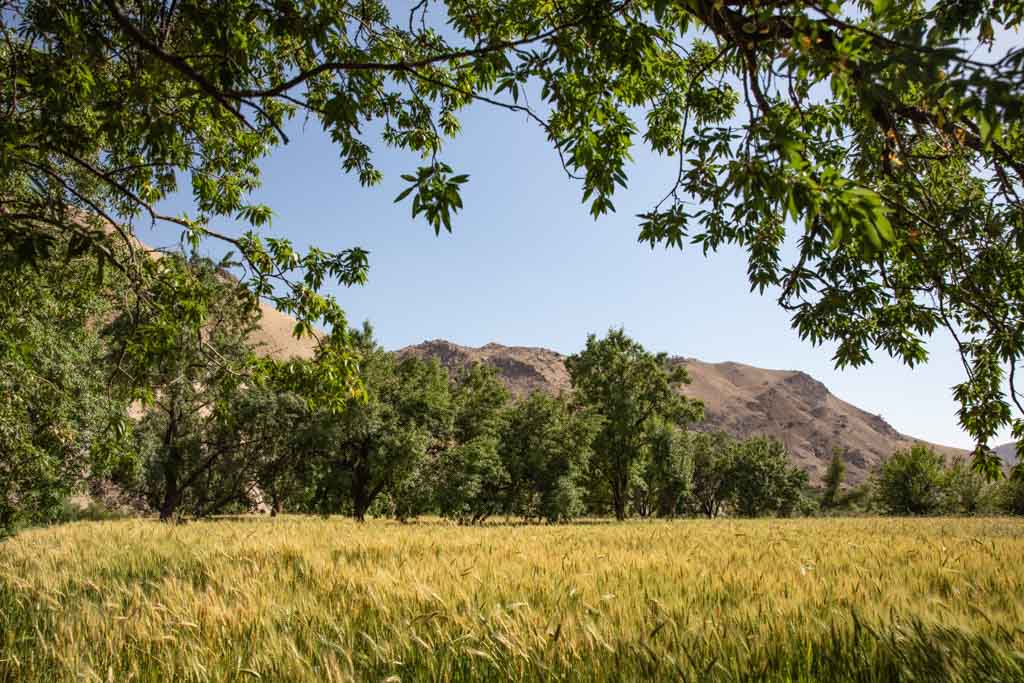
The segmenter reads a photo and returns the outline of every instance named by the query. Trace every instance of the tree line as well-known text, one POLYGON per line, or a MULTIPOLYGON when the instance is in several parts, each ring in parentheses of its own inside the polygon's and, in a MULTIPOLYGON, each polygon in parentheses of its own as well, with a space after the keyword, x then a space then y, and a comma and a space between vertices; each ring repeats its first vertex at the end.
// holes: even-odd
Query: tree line
POLYGON ((493 369, 477 363, 450 373, 435 360, 396 356, 380 347, 369 324, 347 331, 346 344, 357 352, 360 391, 339 391, 337 356, 320 350, 310 359, 271 360, 251 341, 261 317, 249 292, 225 273, 229 263, 166 254, 164 278, 193 277, 210 303, 197 332, 186 307, 170 316, 119 307, 115 278, 102 297, 80 282, 94 276, 83 260, 57 261, 27 275, 0 270, 6 296, 2 296, 0 440, 5 456, 0 462, 0 528, 58 520, 68 495, 104 486, 163 520, 253 511, 389 516, 405 521, 429 513, 470 525, 509 515, 528 521, 565 522, 584 516, 645 517, 790 515, 862 511, 919 514, 995 511, 1023 512, 1021 488, 1016 482, 993 484, 961 462, 948 467, 941 457, 921 445, 891 456, 868 485, 844 489, 842 454, 835 455, 821 492, 810 487, 807 473, 793 465, 783 443, 763 436, 740 440, 700 429, 702 406, 680 392, 689 380, 684 366, 645 349, 620 329, 588 337, 584 349, 566 359, 572 388, 558 397, 539 392, 513 398, 493 369))

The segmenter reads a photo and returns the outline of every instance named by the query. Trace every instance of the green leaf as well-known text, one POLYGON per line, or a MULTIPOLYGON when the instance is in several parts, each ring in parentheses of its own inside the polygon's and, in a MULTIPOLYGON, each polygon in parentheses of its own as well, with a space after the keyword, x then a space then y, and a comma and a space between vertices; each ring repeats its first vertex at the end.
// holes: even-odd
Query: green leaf
POLYGON ((875 225, 871 223, 867 223, 864 227, 864 232, 871 245, 876 251, 882 249, 882 242, 878 230, 875 225))
POLYGON ((655 17, 658 22, 662 22, 664 15, 668 5, 668 0, 655 0, 654 5, 654 13, 655 17))
POLYGON ((890 222, 883 212, 885 211, 876 211, 874 215, 875 219, 875 226, 881 238, 887 242, 891 242, 895 241, 895 236, 890 222))
POLYGON ((412 185, 401 192, 395 199, 393 203, 397 203, 401 201, 407 197, 415 188, 416 190, 416 185, 412 185))
POLYGON ((843 233, 843 228, 841 224, 836 224, 833 226, 831 238, 829 244, 829 250, 835 251, 841 244, 843 233))

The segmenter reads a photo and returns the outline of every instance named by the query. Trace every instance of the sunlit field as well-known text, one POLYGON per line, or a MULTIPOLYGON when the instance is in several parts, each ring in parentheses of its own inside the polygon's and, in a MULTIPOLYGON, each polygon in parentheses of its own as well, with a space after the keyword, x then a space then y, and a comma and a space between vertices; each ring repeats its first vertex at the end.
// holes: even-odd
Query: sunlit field
POLYGON ((181 681, 217 680, 396 681, 511 679, 548 680, 890 680, 912 676, 925 680, 1024 680, 1024 523, 1009 519, 881 519, 702 521, 465 528, 430 522, 406 525, 377 521, 361 525, 340 519, 285 517, 209 521, 173 527, 142 520, 77 524, 25 532, 0 545, 0 681, 48 680, 181 681))

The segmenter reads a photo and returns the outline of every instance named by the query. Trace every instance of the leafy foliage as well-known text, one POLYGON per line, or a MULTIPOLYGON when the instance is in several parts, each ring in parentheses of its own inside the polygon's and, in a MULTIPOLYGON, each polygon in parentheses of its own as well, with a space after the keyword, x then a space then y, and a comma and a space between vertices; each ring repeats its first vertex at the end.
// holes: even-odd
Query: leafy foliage
POLYGON ((671 423, 654 421, 648 429, 646 448, 639 467, 635 470, 631 488, 632 509, 641 516, 655 515, 668 518, 677 516, 685 512, 685 505, 691 494, 693 471, 693 462, 689 439, 686 433, 671 423))
POLYGON ((366 389, 366 397, 351 397, 339 414, 322 411, 315 417, 316 425, 306 449, 317 461, 314 507, 323 513, 348 509, 356 520, 362 521, 381 493, 389 493, 423 463, 428 451, 438 438, 444 438, 450 429, 451 413, 447 375, 437 363, 425 363, 414 358, 398 361, 375 342, 371 328, 367 323, 362 330, 352 332, 351 336, 362 358, 359 377, 366 389))
POLYGON ((543 519, 551 522, 568 521, 584 512, 584 492, 586 469, 591 453, 591 445, 599 426, 599 419, 585 411, 576 411, 566 398, 555 398, 536 391, 525 399, 516 403, 509 411, 500 446, 500 452, 509 481, 509 511, 528 519, 543 519))
POLYGON ((846 468, 845 463, 843 458, 844 454, 841 449, 835 449, 824 479, 825 489, 822 496, 821 505, 822 509, 827 510, 835 508, 840 502, 841 487, 843 483, 846 468))
POLYGON ((287 508, 302 509, 312 495, 314 463, 310 455, 312 440, 316 438, 314 413, 305 397, 285 385, 270 384, 250 386, 242 390, 231 406, 234 419, 232 426, 244 441, 244 456, 248 480, 241 482, 240 496, 269 507, 273 516, 287 508))
POLYGON ((910 448, 898 451, 881 464, 878 476, 878 487, 879 495, 889 511, 896 514, 935 514, 942 509, 942 489, 944 464, 941 456, 930 448, 921 444, 916 444, 910 448))
POLYGON ((716 432, 705 433, 699 432, 688 435, 693 461, 693 489, 689 507, 710 519, 724 512, 746 517, 774 515, 786 517, 810 512, 810 502, 806 495, 808 474, 790 463, 790 456, 784 445, 777 440, 765 437, 753 437, 744 441, 737 441, 724 434, 716 432))
POLYGON ((148 471, 141 484, 152 505, 159 510, 162 519, 171 519, 183 506, 196 515, 210 514, 233 502, 243 504, 241 492, 250 478, 247 441, 239 427, 237 406, 246 385, 244 370, 258 363, 250 338, 260 315, 247 291, 208 260, 167 256, 160 259, 161 277, 152 281, 154 299, 168 308, 161 310, 146 308, 124 311, 105 331, 111 340, 115 377, 146 410, 136 434, 148 471), (199 290, 198 298, 176 299, 168 293, 177 291, 184 282, 199 290), (192 305, 198 300, 209 302, 209 307, 197 312, 192 305))
POLYGON ((692 506, 701 514, 709 518, 717 517, 733 495, 732 469, 736 454, 736 445, 733 439, 720 432, 698 432, 689 435, 689 443, 693 460, 693 471, 692 506))
POLYGON ((981 473, 973 469, 961 459, 957 459, 951 466, 946 467, 943 478, 942 485, 944 493, 943 510, 948 513, 961 514, 974 514, 991 512, 996 506, 993 500, 993 487, 981 473))
POLYGON ((1000 488, 996 494, 1000 508, 1006 512, 1015 515, 1024 515, 1024 479, 1016 478, 1010 478, 1001 483, 1000 488))
POLYGON ((441 454, 435 476, 438 508, 442 515, 455 519, 462 523, 478 523, 495 514, 508 511, 509 491, 511 480, 500 453, 501 437, 506 425, 509 394, 493 368, 480 364, 473 364, 462 371, 456 378, 452 391, 453 418, 452 445, 441 454))
POLYGON ((95 275, 89 262, 77 257, 63 264, 47 263, 45 268, 26 271, 14 270, 0 263, 0 389, 0 536, 21 524, 47 522, 59 517, 64 499, 90 478, 101 477, 115 467, 129 466, 133 455, 126 438, 125 402, 107 390, 108 371, 103 361, 105 349, 93 323, 110 310, 110 291, 82 285, 83 281, 92 283, 95 275))
POLYGON ((439 472, 436 481, 437 508, 442 516, 455 520, 462 524, 477 524, 507 509, 507 491, 511 483, 499 453, 500 442, 496 436, 480 435, 466 442, 457 444, 445 450, 441 457, 439 472))
POLYGON ((800 497, 807 482, 807 474, 790 464, 790 456, 782 443, 774 439, 756 437, 740 443, 731 462, 730 482, 733 506, 737 514, 748 517, 761 516, 772 513, 780 513, 787 517, 800 508, 800 497))
POLYGON ((569 357, 566 362, 577 400, 594 410, 602 419, 602 426, 595 439, 592 466, 609 484, 616 518, 625 519, 629 489, 634 467, 639 461, 646 443, 646 430, 657 418, 680 424, 700 418, 702 411, 701 403, 683 398, 676 390, 677 385, 689 382, 685 368, 680 365, 669 367, 667 354, 652 354, 626 335, 622 329, 611 329, 602 340, 590 334, 584 350, 569 357))

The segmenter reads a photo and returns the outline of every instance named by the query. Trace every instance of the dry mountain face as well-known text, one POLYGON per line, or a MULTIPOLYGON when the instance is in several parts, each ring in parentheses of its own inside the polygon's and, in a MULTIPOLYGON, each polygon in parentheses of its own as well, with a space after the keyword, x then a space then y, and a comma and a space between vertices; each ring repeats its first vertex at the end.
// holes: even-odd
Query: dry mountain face
MULTIPOLYGON (((672 362, 685 364, 693 382, 682 390, 687 396, 703 400, 705 407, 705 420, 696 428, 721 430, 739 439, 764 434, 785 442, 796 463, 810 474, 812 482, 820 482, 836 447, 846 448, 847 479, 852 485, 864 481, 882 458, 919 440, 899 433, 880 416, 871 414, 837 398, 822 383, 800 371, 767 370, 737 363, 708 363, 689 358, 674 358, 672 362)), ((522 396, 538 390, 556 394, 569 389, 570 379, 561 354, 542 348, 508 347, 492 343, 479 348, 460 346, 444 340, 435 340, 398 350, 397 354, 437 360, 451 372, 477 361, 495 367, 513 394, 522 396)), ((937 450, 950 457, 965 453, 953 448, 936 446, 937 450)))

